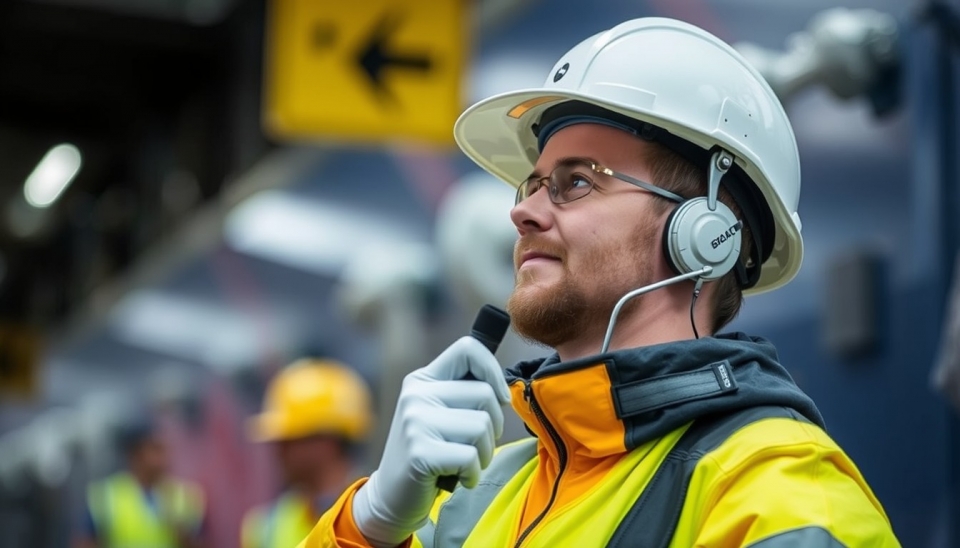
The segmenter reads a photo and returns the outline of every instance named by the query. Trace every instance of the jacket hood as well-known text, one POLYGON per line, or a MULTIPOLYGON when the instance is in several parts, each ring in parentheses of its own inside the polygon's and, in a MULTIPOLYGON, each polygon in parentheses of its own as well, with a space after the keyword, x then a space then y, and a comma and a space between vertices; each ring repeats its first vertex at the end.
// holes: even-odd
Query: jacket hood
MULTIPOLYGON (((546 358, 521 362, 505 371, 507 384, 517 383, 562 386, 566 381, 577 382, 578 372, 603 366, 609 381, 609 394, 616 417, 622 424, 625 449, 631 450, 650 440, 660 437, 702 416, 760 406, 780 406, 793 409, 818 426, 824 427, 823 419, 812 400, 798 388, 789 374, 779 362, 776 350, 769 341, 738 332, 710 337, 620 350, 561 363, 557 354, 546 358)), ((593 401, 606 396, 597 390, 583 392, 591 396, 581 398, 567 387, 560 390, 539 390, 539 404, 549 417, 566 417, 552 425, 563 433, 567 422, 577 423, 576 429, 565 436, 583 437, 584 423, 597 406, 596 416, 601 416, 611 403, 593 401), (551 392, 563 397, 550 397, 551 392)), ((540 429, 518 408, 529 429, 539 435, 540 429)))

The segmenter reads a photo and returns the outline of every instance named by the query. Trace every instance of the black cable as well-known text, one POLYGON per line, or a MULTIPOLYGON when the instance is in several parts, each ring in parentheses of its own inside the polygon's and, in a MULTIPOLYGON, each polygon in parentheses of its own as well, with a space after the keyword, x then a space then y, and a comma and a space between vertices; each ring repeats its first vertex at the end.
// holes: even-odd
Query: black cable
POLYGON ((698 278, 695 285, 691 301, 690 312, 690 319, 695 339, 700 339, 696 326, 694 316, 694 312, 695 304, 699 296, 703 283, 704 282, 702 278, 698 278))

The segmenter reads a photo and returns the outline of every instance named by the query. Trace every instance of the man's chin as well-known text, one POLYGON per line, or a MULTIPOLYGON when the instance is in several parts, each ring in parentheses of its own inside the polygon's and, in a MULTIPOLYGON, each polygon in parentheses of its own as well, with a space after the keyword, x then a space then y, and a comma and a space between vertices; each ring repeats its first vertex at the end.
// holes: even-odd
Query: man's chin
POLYGON ((569 306, 567 292, 557 287, 546 287, 530 285, 516 288, 507 303, 507 311, 510 315, 515 332, 527 341, 550 347, 554 347, 572 335, 568 328, 572 325, 561 319, 570 317, 573 311, 569 306))

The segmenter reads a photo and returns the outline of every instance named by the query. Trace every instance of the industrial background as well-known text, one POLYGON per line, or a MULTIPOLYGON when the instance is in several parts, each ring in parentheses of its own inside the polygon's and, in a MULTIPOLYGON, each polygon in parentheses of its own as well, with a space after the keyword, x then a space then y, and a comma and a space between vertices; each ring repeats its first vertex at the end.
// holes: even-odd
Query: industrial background
MULTIPOLYGON (((242 512, 277 492, 277 472, 266 448, 246 442, 244 421, 258 410, 266 382, 277 369, 300 355, 325 355, 350 363, 375 387, 381 428, 403 373, 426 362, 468 327, 477 306, 504 301, 512 282, 512 190, 479 172, 452 144, 452 122, 469 103, 501 91, 540 85, 556 58, 579 40, 628 18, 664 15, 697 24, 733 44, 761 69, 786 106, 798 137, 803 173, 801 204, 806 255, 799 277, 780 291, 749 298, 733 328, 770 338, 798 383, 818 403, 833 437, 847 450, 881 500, 904 547, 960 547, 960 295, 960 147, 958 143, 960 2, 928 0, 595 0, 431 0, 0 0, 0 548, 66 547, 81 513, 85 484, 119 466, 111 435, 144 406, 162 422, 177 473, 201 483, 209 497, 209 534, 214 547, 236 547, 242 512), (43 170, 68 173, 68 187, 30 186, 43 170)), ((546 352, 513 338, 498 355, 502 363, 546 352)), ((507 435, 524 435, 516 421, 507 435)), ((366 458, 376 463, 376 440, 366 458)))

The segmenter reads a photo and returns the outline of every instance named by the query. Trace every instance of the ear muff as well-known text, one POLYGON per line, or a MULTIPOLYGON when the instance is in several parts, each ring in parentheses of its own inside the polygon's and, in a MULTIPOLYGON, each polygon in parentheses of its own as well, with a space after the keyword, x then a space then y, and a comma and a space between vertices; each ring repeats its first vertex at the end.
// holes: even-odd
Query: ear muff
POLYGON ((707 197, 699 197, 682 202, 669 214, 663 235, 663 248, 667 262, 677 274, 685 274, 709 266, 713 268, 711 273, 702 277, 706 281, 719 279, 734 268, 740 256, 742 223, 738 220, 728 206, 717 200, 715 210, 709 210, 707 197))

